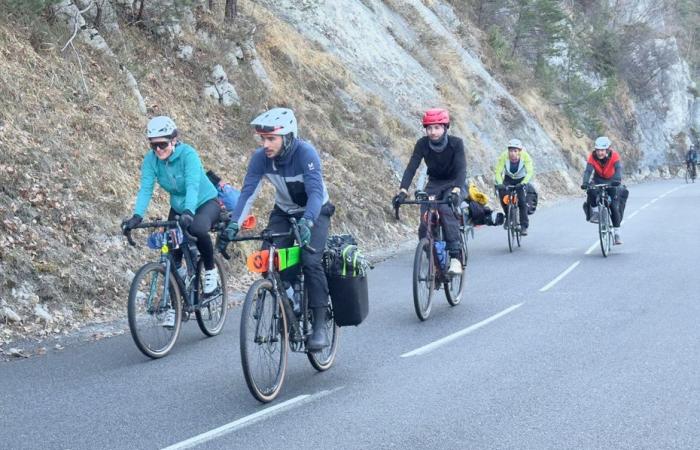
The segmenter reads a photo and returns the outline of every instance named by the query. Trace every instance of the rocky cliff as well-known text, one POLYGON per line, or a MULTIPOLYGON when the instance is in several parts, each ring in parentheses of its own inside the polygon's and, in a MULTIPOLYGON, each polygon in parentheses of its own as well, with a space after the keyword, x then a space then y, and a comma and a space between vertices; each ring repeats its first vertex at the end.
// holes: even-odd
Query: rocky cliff
MULTIPOLYGON (((422 135, 420 112, 436 105, 448 108, 454 118, 450 131, 466 140, 468 175, 487 190, 492 181, 491 164, 510 138, 519 137, 536 159, 537 184, 544 198, 575 192, 594 131, 583 129, 565 114, 564 101, 553 101, 532 72, 518 71, 529 59, 512 49, 514 65, 499 64, 493 44, 494 26, 514 24, 516 2, 417 0, 256 0, 238 0, 238 14, 232 22, 223 19, 223 1, 36 0, 4 2, 0 7, 0 259, 0 343, 22 336, 69 332, 87 322, 104 321, 123 316, 129 279, 141 263, 155 257, 143 248, 128 248, 119 234, 119 220, 131 214, 141 160, 146 149, 143 131, 148 115, 169 114, 177 121, 183 140, 197 147, 207 167, 215 169, 235 184, 241 184, 248 156, 255 144, 247 124, 254 115, 273 105, 289 106, 298 112, 301 136, 313 142, 320 151, 331 197, 337 206, 334 231, 355 233, 367 247, 387 247, 412 234, 416 223, 398 224, 392 219, 389 202, 416 139, 422 135), (492 26, 474 15, 476 3, 487 3, 493 14, 492 26)), ((590 33, 597 28, 585 18, 605 7, 614 13, 604 26, 617 36, 615 86, 597 116, 599 131, 609 134, 623 154, 630 174, 649 173, 675 163, 700 128, 700 102, 670 14, 656 11, 654 1, 611 1, 605 2, 549 2, 562 11, 567 30, 590 33)), ((604 85, 605 77, 590 64, 578 74, 591 86, 604 85)), ((566 55, 549 58, 556 87, 565 76, 566 55)), ((230 265, 232 287, 246 286, 239 258, 230 265)), ((167 201, 162 194, 153 199, 150 215, 165 215, 167 201)), ((256 213, 263 217, 272 200, 269 187, 258 201, 256 213)), ((573 50, 579 43, 574 39, 553 46, 573 50)))

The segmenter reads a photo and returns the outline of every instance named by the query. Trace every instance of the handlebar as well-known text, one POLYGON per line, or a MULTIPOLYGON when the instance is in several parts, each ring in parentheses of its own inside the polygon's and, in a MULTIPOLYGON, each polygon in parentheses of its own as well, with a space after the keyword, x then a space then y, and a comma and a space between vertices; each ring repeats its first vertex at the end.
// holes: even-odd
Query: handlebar
MULTIPOLYGON (((301 239, 299 234, 297 220, 293 217, 289 219, 292 225, 289 231, 283 232, 274 232, 268 229, 263 230, 259 235, 245 236, 236 236, 229 242, 254 241, 263 241, 271 243, 276 238, 294 236, 297 242, 301 243, 301 239)), ((302 247, 313 254, 317 252, 317 250, 308 244, 302 247)), ((224 255, 225 249, 222 252, 224 255)))
MULTIPOLYGON (((175 216, 175 220, 158 220, 147 222, 143 222, 128 229, 123 230, 123 233, 127 239, 128 243, 132 246, 136 245, 131 236, 131 231, 134 229, 159 228, 176 229, 174 228, 180 229, 187 239, 194 243, 198 241, 196 237, 190 234, 189 231, 181 228, 178 221, 179 216, 175 216)), ((220 227, 220 222, 215 225, 220 227)))
MULTIPOLYGON (((426 192, 422 191, 416 191, 415 196, 417 200, 404 200, 393 204, 395 213, 395 218, 400 221, 400 217, 399 210, 400 206, 404 204, 426 205, 432 205, 434 206, 443 204, 447 204, 451 205, 454 213, 457 214, 457 210, 449 199, 444 199, 440 200, 436 199, 430 200, 429 196, 426 192)), ((448 194, 448 196, 452 194, 448 194)))
POLYGON ((128 243, 132 246, 136 245, 131 236, 132 229, 158 228, 164 227, 169 229, 174 228, 179 228, 179 224, 176 220, 170 221, 165 221, 157 220, 155 221, 147 222, 143 222, 128 229, 124 229, 123 233, 127 239, 128 243))

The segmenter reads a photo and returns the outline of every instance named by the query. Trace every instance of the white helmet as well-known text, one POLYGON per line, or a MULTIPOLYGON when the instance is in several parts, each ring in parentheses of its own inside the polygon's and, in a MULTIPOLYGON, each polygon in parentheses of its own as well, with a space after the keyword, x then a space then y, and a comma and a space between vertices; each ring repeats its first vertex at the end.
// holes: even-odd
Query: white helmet
POLYGON ((297 122, 292 110, 287 108, 275 108, 263 113, 257 117, 250 123, 255 129, 256 133, 267 134, 271 134, 283 136, 291 133, 292 137, 296 138, 298 133, 297 122))
POLYGON ((599 136, 595 141, 595 149, 598 150, 607 150, 611 146, 611 142, 609 138, 605 136, 599 136))
POLYGON ((147 129, 147 138, 169 137, 173 137, 177 135, 177 128, 173 120, 166 116, 158 116, 153 118, 148 122, 147 129))
POLYGON ((512 139, 508 142, 508 148, 517 148, 521 150, 523 149, 523 147, 522 142, 518 139, 514 139, 516 138, 512 139))

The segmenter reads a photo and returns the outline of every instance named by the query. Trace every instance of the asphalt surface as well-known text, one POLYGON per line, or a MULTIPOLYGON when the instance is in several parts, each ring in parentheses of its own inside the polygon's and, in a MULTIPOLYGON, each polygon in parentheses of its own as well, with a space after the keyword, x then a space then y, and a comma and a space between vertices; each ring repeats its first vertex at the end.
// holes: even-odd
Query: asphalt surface
POLYGON ((304 355, 290 353, 287 378, 279 399, 263 406, 249 394, 241 371, 238 334, 239 310, 231 311, 222 336, 205 339, 193 322, 187 323, 171 355, 153 362, 138 351, 128 335, 74 346, 39 357, 0 363, 0 449, 184 448, 189 444, 202 449, 245 448, 700 448, 700 298, 697 287, 700 210, 700 186, 672 180, 631 186, 622 232, 624 243, 604 259, 597 244, 597 228, 583 220, 583 195, 540 208, 531 219, 530 234, 513 253, 508 253, 506 232, 500 227, 480 227, 471 243, 467 297, 457 307, 450 307, 438 291, 430 318, 421 324, 413 311, 411 284, 413 249, 379 264, 370 275, 370 317, 359 327, 343 328, 335 365, 328 372, 316 373, 304 355))

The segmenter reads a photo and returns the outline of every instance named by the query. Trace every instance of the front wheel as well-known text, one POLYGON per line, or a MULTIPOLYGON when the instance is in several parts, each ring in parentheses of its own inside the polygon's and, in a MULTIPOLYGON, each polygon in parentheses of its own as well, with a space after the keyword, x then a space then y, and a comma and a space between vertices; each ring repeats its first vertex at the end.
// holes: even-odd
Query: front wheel
POLYGON ((461 275, 449 277, 449 281, 444 283, 446 299, 451 306, 456 306, 461 302, 466 283, 467 259, 467 246, 466 229, 464 233, 460 233, 461 253, 461 258, 462 271, 461 275))
POLYGON ((613 233, 609 209, 604 206, 600 206, 599 229, 599 236, 602 254, 605 258, 610 254, 611 246, 612 248, 613 233))
POLYGON ((182 321, 182 311, 178 293, 178 288, 173 275, 169 276, 169 289, 165 288, 165 266, 157 261, 145 265, 137 272, 131 284, 128 301, 128 319, 131 335, 136 345, 142 353, 154 359, 162 357, 169 353, 176 341, 179 334, 182 321))
POLYGON ((264 403, 272 401, 280 393, 286 372, 288 351, 288 333, 286 317, 283 306, 273 290, 272 282, 267 279, 260 279, 255 282, 249 290, 244 301, 241 315, 240 336, 240 348, 242 367, 246 383, 252 395, 259 401, 264 403))
POLYGON ((228 298, 225 274, 221 260, 217 255, 215 258, 215 266, 217 270, 219 279, 219 286, 210 297, 203 297, 204 264, 200 259, 198 266, 200 284, 199 288, 200 304, 196 309, 195 314, 199 327, 204 334, 211 337, 219 334, 223 328, 227 315, 228 298))
POLYGON ((428 238, 424 238, 419 241, 414 258, 413 281, 413 294, 415 311, 419 319, 423 321, 429 317, 432 305, 432 298, 435 287, 435 279, 434 250, 428 238))
POLYGON ((691 168, 689 167, 688 166, 685 172, 685 181, 686 183, 690 183, 690 175, 691 168))
POLYGON ((512 252, 515 245, 515 219, 514 215, 515 213, 515 209, 512 204, 509 204, 507 210, 507 215, 506 219, 508 239, 508 243, 509 251, 512 252))
POLYGON ((318 371, 324 371, 329 369, 333 363, 337 352, 337 348, 340 329, 335 323, 332 306, 329 304, 327 313, 326 314, 326 331, 330 339, 331 345, 318 352, 307 352, 307 356, 312 366, 318 371))

